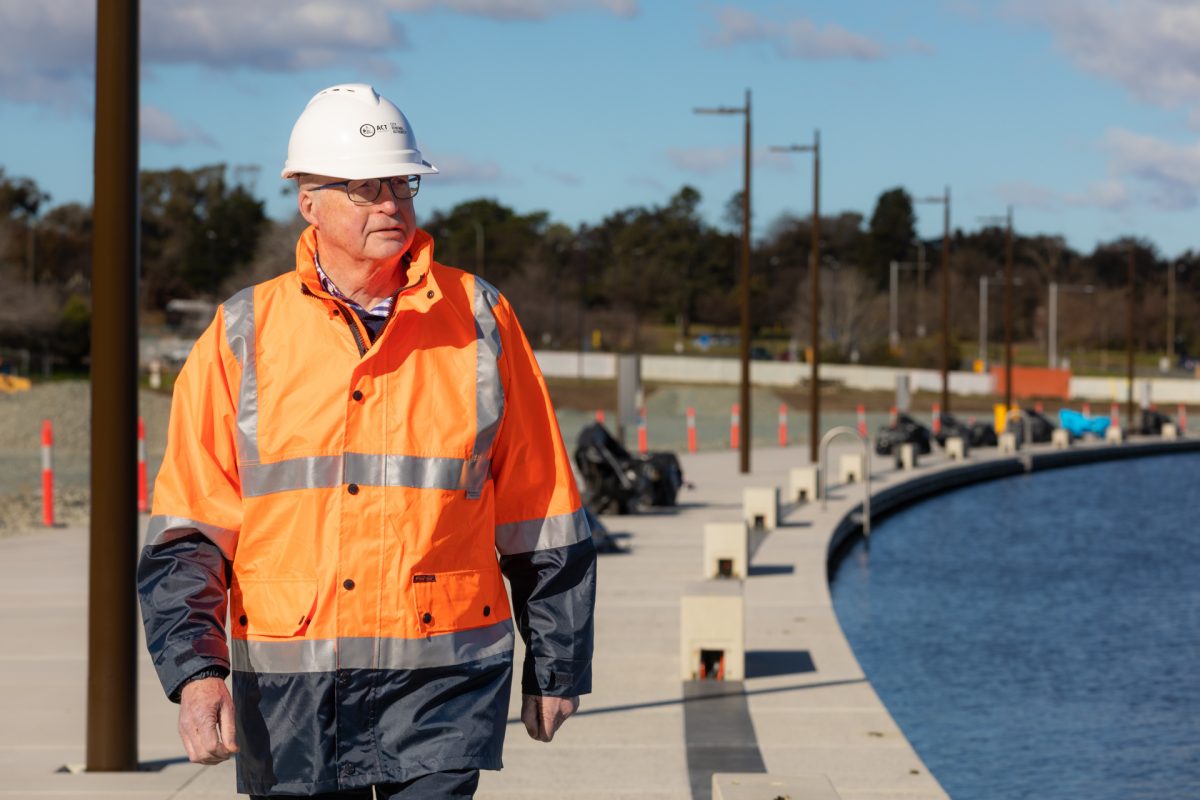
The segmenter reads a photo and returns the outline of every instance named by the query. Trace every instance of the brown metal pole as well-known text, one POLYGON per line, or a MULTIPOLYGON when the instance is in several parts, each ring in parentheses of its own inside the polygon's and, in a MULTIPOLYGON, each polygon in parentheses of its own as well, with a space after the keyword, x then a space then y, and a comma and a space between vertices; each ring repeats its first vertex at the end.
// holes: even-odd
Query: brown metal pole
POLYGON ((1012 408, 1013 382, 1013 346, 1012 339, 1013 317, 1013 213, 1012 206, 1008 206, 1007 220, 1006 256, 1005 279, 1005 317, 1004 324, 1005 346, 1005 414, 1012 408))
POLYGON ((814 157, 813 190, 812 235, 810 263, 811 301, 811 323, 810 340, 812 352, 810 378, 810 463, 816 465, 819 457, 820 423, 820 381, 819 377, 820 357, 820 280, 819 276, 820 260, 820 133, 818 129, 814 133, 813 153, 814 157))
POLYGON ((949 291, 949 242, 950 220, 950 187, 946 185, 944 199, 944 232, 942 254, 942 274, 941 279, 942 301, 942 376, 941 413, 945 414, 950 411, 949 375, 950 353, 950 314, 949 291))
POLYGON ((1127 397, 1126 404, 1127 430, 1132 433, 1134 429, 1134 379, 1135 317, 1136 286, 1135 281, 1135 248, 1132 244, 1129 251, 1128 270, 1128 315, 1127 338, 1127 397))
POLYGON ((741 373, 740 398, 743 432, 740 438, 740 473, 747 474, 751 471, 750 450, 753 428, 750 393, 750 305, 749 301, 751 205, 750 199, 751 183, 751 91, 747 89, 745 95, 745 108, 743 215, 740 280, 740 317, 741 332, 740 343, 741 373))
POLYGON ((139 0, 98 0, 95 122, 93 247, 91 512, 89 577, 86 766, 89 771, 133 771, 137 766, 135 566, 138 544, 136 481, 138 202, 138 104, 139 0))

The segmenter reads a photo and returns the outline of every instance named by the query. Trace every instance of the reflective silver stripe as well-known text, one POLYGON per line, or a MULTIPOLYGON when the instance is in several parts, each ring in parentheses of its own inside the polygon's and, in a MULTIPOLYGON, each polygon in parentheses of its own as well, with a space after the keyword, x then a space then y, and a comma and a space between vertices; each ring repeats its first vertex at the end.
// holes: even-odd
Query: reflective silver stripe
POLYGON ((203 522, 181 517, 165 515, 155 515, 149 519, 145 543, 147 547, 159 545, 199 532, 215 544, 221 551, 225 558, 232 561, 237 547, 238 531, 219 527, 203 522))
POLYGON ((239 463, 257 463, 259 459, 257 436, 258 412, 258 387, 257 383, 253 287, 249 287, 238 292, 224 303, 223 310, 228 345, 242 367, 242 375, 238 398, 237 421, 237 444, 239 463))
POLYGON ((253 497, 293 490, 336 487, 346 483, 370 486, 455 490, 462 488, 470 467, 465 459, 440 457, 348 453, 343 456, 309 456, 262 464, 241 465, 242 497, 253 497))
POLYGON ((464 467, 464 459, 459 458, 347 453, 345 457, 345 482, 369 486, 406 487, 410 488, 456 490, 460 488, 464 467))
POLYGON ((251 641, 236 639, 230 641, 232 668, 237 671, 263 673, 295 673, 332 672, 338 669, 380 669, 403 670, 454 666, 512 652, 514 645, 513 625, 511 619, 485 627, 416 639, 343 637, 336 640, 307 640, 251 641))
POLYGON ((493 308, 499 303, 499 291, 488 282, 476 276, 474 280, 473 310, 476 329, 476 434, 470 466, 465 475, 467 498, 475 499, 480 496, 490 470, 491 447, 504 410, 504 396, 499 374, 499 359, 503 353, 498 324, 493 308))
POLYGON ((499 525, 495 529, 496 548, 503 556, 550 549, 570 545, 590 537, 590 527, 581 508, 574 513, 499 525))
POLYGON ((343 458, 339 456, 314 456, 290 459, 271 463, 244 464, 239 467, 243 497, 255 497, 280 492, 304 489, 337 487, 343 483, 343 458))

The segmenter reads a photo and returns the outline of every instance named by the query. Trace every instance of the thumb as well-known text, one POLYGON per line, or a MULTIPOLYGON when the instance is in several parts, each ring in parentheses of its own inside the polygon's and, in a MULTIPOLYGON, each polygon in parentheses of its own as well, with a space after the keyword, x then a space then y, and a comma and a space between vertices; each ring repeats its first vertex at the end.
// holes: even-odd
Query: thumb
POLYGON ((223 744, 230 753, 239 752, 236 740, 236 727, 233 700, 226 692, 219 706, 219 733, 223 744))
POLYGON ((524 694, 522 698, 522 709, 521 718, 529 736, 534 739, 539 739, 540 723, 540 708, 539 697, 532 695, 524 694))

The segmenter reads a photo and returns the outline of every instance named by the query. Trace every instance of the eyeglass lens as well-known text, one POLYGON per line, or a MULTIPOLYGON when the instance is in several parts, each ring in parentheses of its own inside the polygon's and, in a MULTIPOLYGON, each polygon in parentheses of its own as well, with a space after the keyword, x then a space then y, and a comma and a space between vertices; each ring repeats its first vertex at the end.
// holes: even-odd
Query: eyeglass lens
POLYGON ((417 194, 420 183, 420 175, 396 176, 384 179, 375 178, 352 181, 348 182, 346 186, 347 193, 352 201, 358 204, 370 204, 376 201, 380 195, 383 181, 387 181, 390 185, 393 193, 397 199, 409 199, 417 194))

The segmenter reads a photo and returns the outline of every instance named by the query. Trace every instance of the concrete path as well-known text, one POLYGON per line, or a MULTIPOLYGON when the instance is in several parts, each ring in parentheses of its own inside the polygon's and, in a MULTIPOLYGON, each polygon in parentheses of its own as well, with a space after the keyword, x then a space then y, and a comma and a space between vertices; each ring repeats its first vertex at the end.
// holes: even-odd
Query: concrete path
MULTIPOLYGON (((743 487, 785 485, 789 467, 807 463, 806 450, 757 449, 752 476, 739 475, 734 452, 708 453, 682 457, 686 479, 696 488, 682 492, 678 509, 637 517, 604 517, 604 522, 629 551, 600 557, 594 691, 550 745, 529 740, 518 719, 519 695, 514 689, 503 772, 483 774, 479 800, 562 798, 569 800, 689 800, 691 796, 684 729, 684 693, 679 671, 680 598, 685 584, 701 579, 703 523, 740 520, 743 487)), ((826 574, 827 548, 836 526, 862 498, 859 487, 836 487, 826 512, 815 504, 789 509, 783 526, 759 540, 745 585, 748 663, 745 697, 762 759, 771 774, 825 774, 844 800, 923 800, 947 796, 902 735, 865 678, 833 615, 826 574)), ((0 542, 0 705, 0 798, 130 798, 234 800, 233 765, 203 767, 186 763, 175 730, 176 707, 164 699, 143 647, 139 652, 139 753, 148 770, 129 774, 75 774, 61 770, 84 762, 87 536, 82 529, 35 531, 0 542)), ((939 458, 926 461, 917 473, 897 473, 888 461, 874 466, 875 488, 884 489, 953 468, 939 458)), ((973 463, 999 458, 992 450, 971 459, 973 463)))

